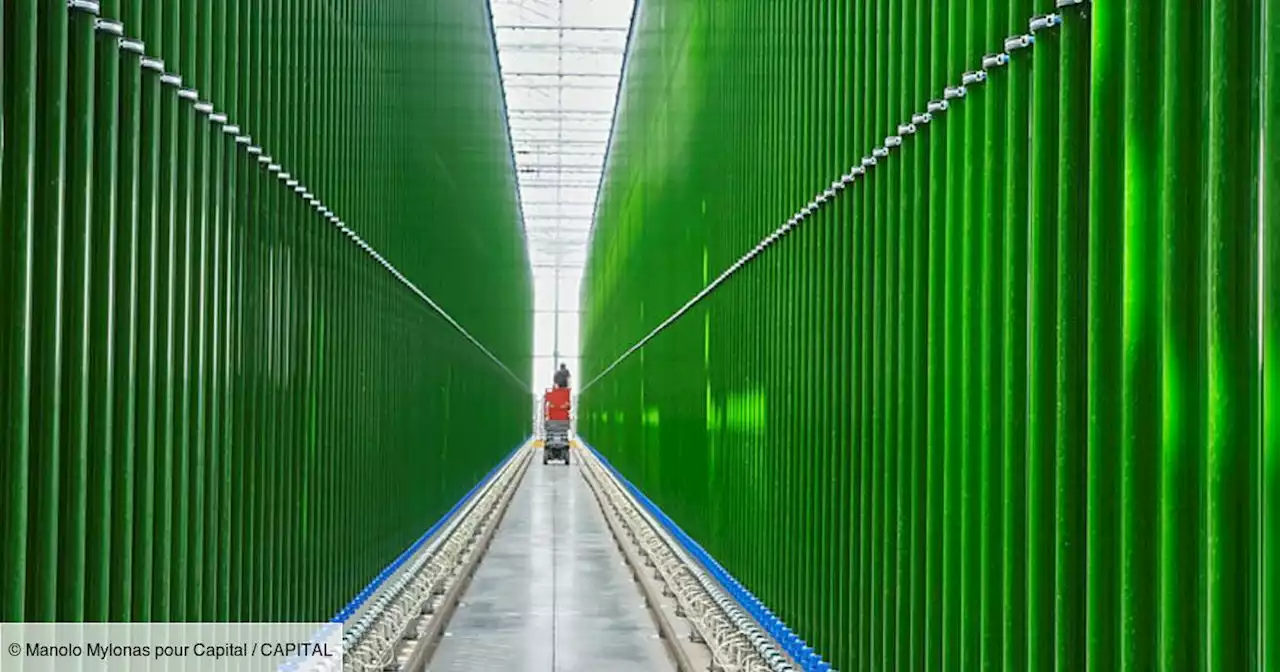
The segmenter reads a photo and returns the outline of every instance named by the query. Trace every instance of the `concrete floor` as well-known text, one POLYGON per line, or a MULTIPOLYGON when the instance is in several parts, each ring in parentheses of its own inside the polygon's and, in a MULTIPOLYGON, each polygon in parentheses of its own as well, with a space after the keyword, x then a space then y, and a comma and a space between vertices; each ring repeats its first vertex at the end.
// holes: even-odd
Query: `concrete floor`
POLYGON ((449 625, 428 669, 433 671, 480 672, 648 672, 674 669, 622 557, 612 539, 596 500, 575 466, 544 465, 535 457, 470 585, 449 625))

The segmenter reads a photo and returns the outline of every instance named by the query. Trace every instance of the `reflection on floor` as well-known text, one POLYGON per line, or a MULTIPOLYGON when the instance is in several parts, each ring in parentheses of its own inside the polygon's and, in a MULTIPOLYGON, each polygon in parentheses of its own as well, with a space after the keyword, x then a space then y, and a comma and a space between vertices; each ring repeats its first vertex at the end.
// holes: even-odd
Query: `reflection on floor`
POLYGON ((523 479, 490 548, 451 621, 429 669, 441 672, 576 672, 581 671, 648 672, 674 669, 621 555, 613 541, 597 502, 578 471, 579 466, 543 465, 536 459, 523 479))

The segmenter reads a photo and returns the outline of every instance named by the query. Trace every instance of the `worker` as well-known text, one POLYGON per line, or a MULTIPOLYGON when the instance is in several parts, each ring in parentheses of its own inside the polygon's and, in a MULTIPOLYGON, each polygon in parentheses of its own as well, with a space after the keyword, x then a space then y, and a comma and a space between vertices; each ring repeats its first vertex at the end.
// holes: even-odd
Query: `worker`
POLYGON ((569 388, 570 374, 565 364, 561 363, 559 368, 554 375, 554 385, 558 388, 569 388))

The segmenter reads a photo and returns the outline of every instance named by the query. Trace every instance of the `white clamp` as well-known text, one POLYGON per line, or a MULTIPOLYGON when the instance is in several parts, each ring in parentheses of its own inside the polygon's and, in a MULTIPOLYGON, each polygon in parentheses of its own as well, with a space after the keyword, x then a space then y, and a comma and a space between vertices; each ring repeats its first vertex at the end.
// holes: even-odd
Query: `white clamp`
POLYGON ((120 38, 124 36, 124 27, 122 23, 118 21, 107 19, 97 19, 95 22, 95 32, 120 38))
POLYGON ((1034 44, 1034 37, 1031 35, 1019 35, 1006 38, 1004 45, 1004 51, 1009 52, 1030 47, 1034 44))

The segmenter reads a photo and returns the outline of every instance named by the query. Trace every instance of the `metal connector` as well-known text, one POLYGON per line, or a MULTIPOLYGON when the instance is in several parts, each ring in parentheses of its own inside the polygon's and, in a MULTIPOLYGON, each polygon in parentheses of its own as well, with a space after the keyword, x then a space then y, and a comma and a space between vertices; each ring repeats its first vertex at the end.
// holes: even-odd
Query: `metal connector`
POLYGON ((217 124, 225 124, 228 122, 228 118, 226 114, 220 113, 213 113, 209 115, 210 122, 217 124))
POLYGON ((166 73, 161 76, 160 81, 162 84, 177 88, 181 88, 183 80, 180 76, 170 73, 166 73))
POLYGON ((190 88, 181 88, 178 93, 178 97, 181 99, 193 102, 198 102, 199 98, 199 95, 197 90, 190 88))
POLYGON ((873 155, 876 159, 885 158, 889 156, 889 149, 885 147, 878 147, 873 150, 873 155))
MULTIPOLYGON (((140 62, 140 66, 144 69, 152 71, 163 76, 165 72, 164 64, 163 60, 143 57, 140 62)), ((142 53, 141 51, 136 53, 142 53)))
POLYGON ((85 13, 95 16, 100 15, 100 3, 90 0, 68 0, 66 6, 69 11, 85 13))
POLYGON ((932 121, 932 114, 927 112, 914 115, 912 118, 912 123, 917 126, 926 125, 932 121))
POLYGON ((95 32, 99 34, 114 36, 118 38, 124 36, 124 27, 122 23, 118 21, 107 19, 97 19, 95 22, 95 32))
MULTIPOLYGON (((145 55, 145 45, 143 41, 122 38, 117 41, 117 46, 121 51, 138 55, 145 55)), ((159 69, 163 71, 163 65, 159 69)))
POLYGON ((946 100, 964 98, 968 92, 963 85, 958 87, 949 87, 944 90, 944 99, 946 100))
POLYGON ((1061 19, 1060 15, 1054 14, 1033 17, 1030 21, 1029 28, 1032 33, 1055 27, 1061 24, 1061 19))
POLYGON ((945 100, 935 100, 929 102, 927 106, 928 113, 934 114, 945 111, 949 108, 949 102, 945 100))
POLYGON ((1010 59, 1006 53, 1001 52, 984 56, 983 61, 983 69, 989 69, 1006 66, 1010 59))
POLYGON ((899 135, 892 135, 885 138, 885 147, 890 148, 900 147, 903 142, 903 138, 899 135))
POLYGON ((1004 45, 1004 51, 1010 52, 1030 47, 1034 44, 1035 38, 1031 35, 1019 35, 1006 38, 1004 45))
POLYGON ((873 156, 869 156, 862 159, 861 164, 863 168, 874 167, 877 163, 877 159, 873 156))
POLYGON ((250 155, 255 156, 262 154, 263 149, 259 146, 254 145, 247 148, 246 152, 250 155))
POLYGON ((962 84, 966 86, 983 83, 987 77, 987 73, 981 69, 977 71, 967 72, 962 75, 962 84))
POLYGON ((917 132, 917 126, 913 123, 908 123, 906 124, 900 124, 897 129, 898 135, 903 136, 912 135, 917 132))
POLYGON ((197 102, 194 106, 195 111, 207 115, 212 114, 214 109, 212 104, 207 102, 197 102))

